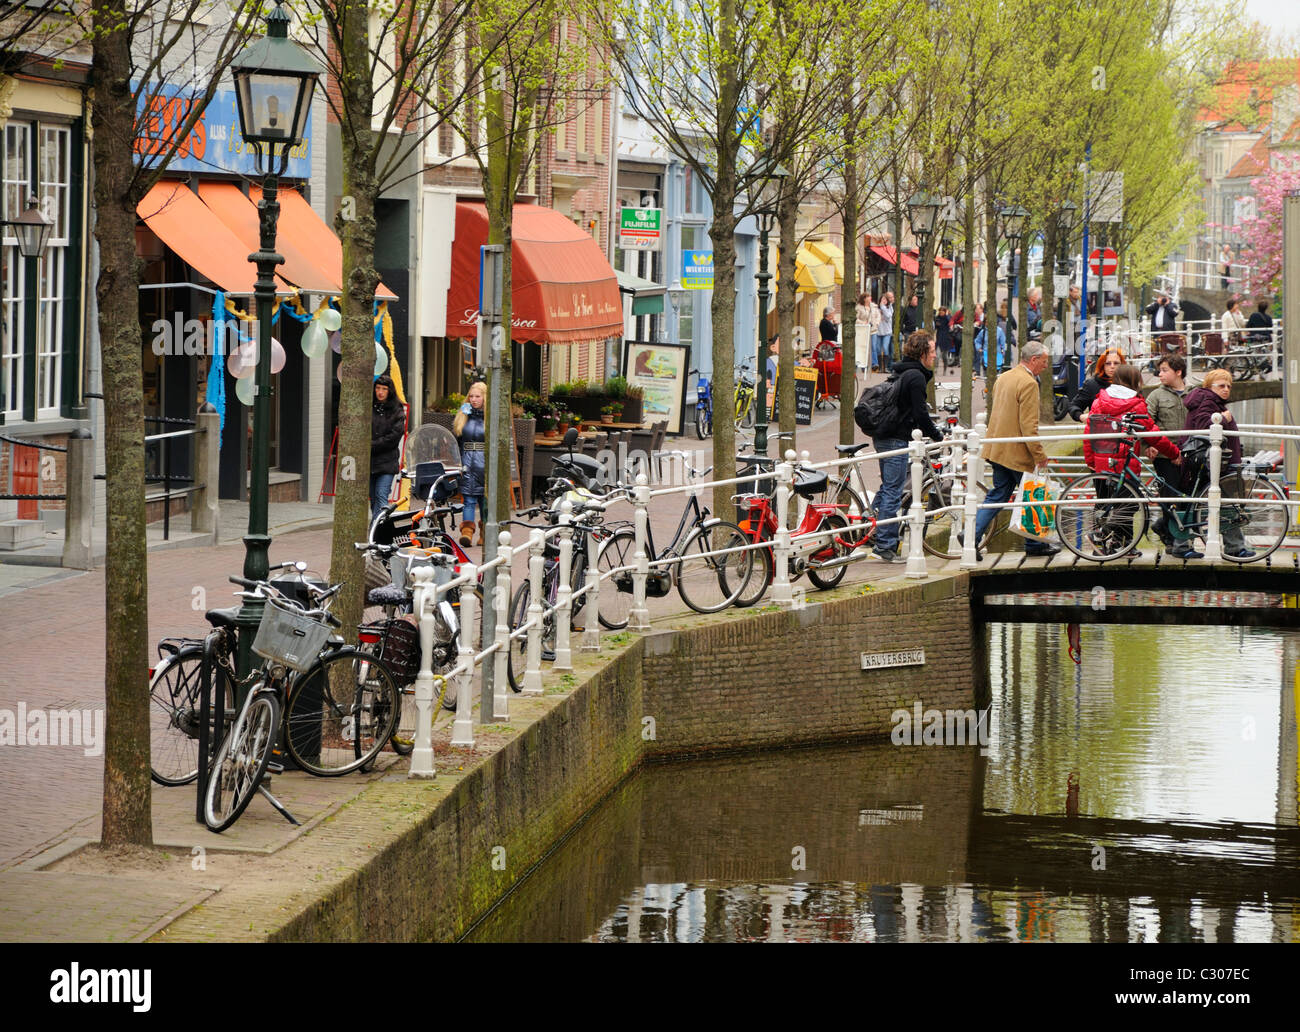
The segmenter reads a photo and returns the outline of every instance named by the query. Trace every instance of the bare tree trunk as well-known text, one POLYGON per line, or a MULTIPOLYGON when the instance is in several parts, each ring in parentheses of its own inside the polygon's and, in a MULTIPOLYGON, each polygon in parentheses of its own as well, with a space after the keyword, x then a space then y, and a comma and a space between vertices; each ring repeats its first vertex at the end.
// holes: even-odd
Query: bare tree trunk
MULTIPOLYGON (((839 444, 852 444, 854 440, 853 408, 856 400, 856 355, 859 344, 856 338, 856 303, 859 290, 858 282, 857 253, 860 213, 860 204, 857 195, 857 170, 854 155, 855 142, 852 120, 847 123, 844 147, 844 168, 845 200, 842 216, 844 252, 844 284, 841 329, 842 357, 842 372, 840 392, 839 444)), ((869 347, 869 340, 860 343, 864 350, 869 347)))
MULTIPOLYGON (((792 190, 782 191, 778 209, 780 249, 776 302, 780 339, 778 389, 779 429, 797 435, 794 371, 794 343, 793 336, 796 295, 795 271, 797 248, 795 232, 798 214, 798 201, 792 190)), ((782 456, 787 449, 797 449, 797 436, 783 443, 774 451, 769 448, 769 454, 782 456)), ((760 348, 760 360, 764 360, 765 348, 760 348)))
POLYGON ((92 117, 96 239, 99 243, 98 324, 103 356, 107 513, 107 554, 105 578, 105 696, 107 713, 104 758, 102 844, 152 846, 148 674, 148 609, 145 505, 143 380, 139 326, 133 153, 135 101, 131 91, 130 35, 120 30, 128 15, 124 0, 106 0, 94 8, 93 74, 97 85, 92 117))
POLYGON ((967 192, 964 213, 964 242, 962 288, 963 331, 963 344, 961 352, 961 397, 960 418, 965 426, 973 427, 974 316, 975 292, 974 267, 975 245, 975 195, 973 185, 967 192))
POLYGON ((997 301, 997 267, 998 221, 996 213, 993 182, 990 174, 985 180, 985 228, 986 274, 984 316, 985 338, 984 343, 986 386, 989 410, 991 411, 994 387, 997 375, 997 330, 998 324, 997 301))
MULTIPOLYGON (((341 474, 334 504, 330 580, 348 585, 335 602, 334 612, 349 633, 360 622, 364 601, 364 560, 353 544, 366 539, 370 508, 370 457, 374 367, 373 304, 379 277, 374 265, 376 180, 375 175, 376 142, 371 127, 373 90, 369 75, 357 75, 339 83, 346 117, 342 163, 344 197, 352 198, 353 219, 336 218, 336 226, 342 242, 344 268, 350 270, 342 296, 341 384, 338 411, 338 464, 341 474)), ((365 4, 354 0, 340 4, 345 68, 368 68, 368 24, 365 4)))

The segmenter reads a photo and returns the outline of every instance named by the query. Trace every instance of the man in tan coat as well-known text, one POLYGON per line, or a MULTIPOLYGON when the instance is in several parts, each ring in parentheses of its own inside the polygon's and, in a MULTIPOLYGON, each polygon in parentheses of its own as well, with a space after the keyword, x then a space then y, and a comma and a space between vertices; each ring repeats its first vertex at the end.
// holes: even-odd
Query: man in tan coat
MULTIPOLYGON (((1049 352, 1042 342, 1032 341, 1020 349, 1020 364, 998 378, 995 384, 986 438, 1037 436, 1039 420, 1039 378, 1049 367, 1049 352)), ((1039 440, 1027 443, 992 443, 982 453, 993 469, 993 486, 986 498, 987 503, 1003 503, 1012 500, 1022 474, 1033 470, 1046 471, 1048 456, 1039 440)), ((977 515, 975 535, 977 548, 989 526, 1001 510, 983 507, 977 515)), ((1058 545, 1026 540, 1026 555, 1051 555, 1061 551, 1058 545)))

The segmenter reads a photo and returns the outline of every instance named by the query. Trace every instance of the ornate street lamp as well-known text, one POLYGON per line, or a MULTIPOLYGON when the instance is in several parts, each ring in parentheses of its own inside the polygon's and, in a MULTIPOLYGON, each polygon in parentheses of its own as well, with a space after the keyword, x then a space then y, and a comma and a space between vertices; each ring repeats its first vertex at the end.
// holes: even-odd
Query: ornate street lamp
MULTIPOLYGON (((943 198, 920 190, 909 199, 909 214, 912 232, 918 243, 918 253, 919 263, 930 264, 927 260, 927 244, 936 227, 940 211, 944 205, 943 198)), ((918 275, 915 282, 919 314, 924 312, 926 289, 929 269, 918 268, 918 275)))
POLYGON ((1075 203, 1067 199, 1059 207, 1056 218, 1057 240, 1057 248, 1056 271, 1058 275, 1070 275, 1069 247, 1077 222, 1079 208, 1075 203))
MULTIPOLYGON (((278 2, 267 18, 267 35, 246 47, 231 63, 243 140, 255 148, 258 173, 262 175, 262 198, 260 202, 260 249, 248 257, 259 270, 255 286, 258 326, 258 340, 253 411, 253 447, 248 528, 243 576, 251 580, 265 580, 269 572, 269 543, 267 511, 269 466, 269 408, 272 315, 275 301, 275 267, 285 260, 275 251, 278 216, 278 180, 288 167, 289 151, 303 141, 314 88, 323 68, 300 47, 288 39, 289 18, 278 2)), ((239 615, 239 675, 244 677, 251 666, 251 641, 261 618, 264 604, 259 600, 244 602, 239 615)))
POLYGON ((763 179, 755 197, 755 212, 759 225, 759 265, 756 277, 757 281, 759 335, 760 345, 758 350, 756 376, 757 384, 755 402, 757 411, 755 425, 754 453, 761 456, 767 454, 767 433, 768 429, 766 335, 770 274, 768 266, 769 235, 776 222, 782 186, 789 173, 779 162, 771 161, 763 174, 763 179))
MULTIPOLYGON (((40 298, 38 263, 55 225, 42 216, 37 198, 31 195, 24 212, 15 219, 2 221, 4 235, 16 237, 18 253, 26 261, 25 278, 27 296, 40 298)), ((24 337, 24 361, 25 381, 21 386, 23 397, 23 420, 30 422, 35 421, 38 402, 37 390, 38 378, 38 315, 40 307, 39 303, 27 306, 24 337)), ((4 414, 0 411, 0 425, 4 425, 4 414)), ((0 341, 5 327, 0 324, 0 341)), ((0 301, 4 284, 0 280, 0 301)))

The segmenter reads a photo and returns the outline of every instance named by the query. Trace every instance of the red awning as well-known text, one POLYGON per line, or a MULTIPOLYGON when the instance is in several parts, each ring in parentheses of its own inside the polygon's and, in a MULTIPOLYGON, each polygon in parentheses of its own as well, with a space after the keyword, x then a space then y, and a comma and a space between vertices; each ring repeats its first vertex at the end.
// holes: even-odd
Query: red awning
POLYGON ((198 273, 229 294, 250 296, 253 292, 256 268, 248 262, 248 247, 183 183, 176 180, 162 180, 155 184, 137 205, 137 213, 163 242, 198 273))
MULTIPOLYGON (((872 246, 870 250, 891 265, 898 264, 894 246, 872 246)), ((919 267, 916 257, 904 252, 901 263, 903 271, 909 275, 916 276, 919 272, 919 267)))
POLYGON ((939 278, 942 280, 951 279, 953 275, 954 265, 953 261, 940 257, 935 257, 934 262, 939 268, 939 278))
MULTIPOLYGON (((575 343, 622 336, 623 308, 615 274, 596 241, 558 211, 535 205, 515 205, 512 228, 512 340, 542 343, 575 343)), ((487 243, 488 219, 484 204, 457 202, 450 285, 447 298, 446 333, 448 337, 476 336, 479 305, 480 247, 487 243)))

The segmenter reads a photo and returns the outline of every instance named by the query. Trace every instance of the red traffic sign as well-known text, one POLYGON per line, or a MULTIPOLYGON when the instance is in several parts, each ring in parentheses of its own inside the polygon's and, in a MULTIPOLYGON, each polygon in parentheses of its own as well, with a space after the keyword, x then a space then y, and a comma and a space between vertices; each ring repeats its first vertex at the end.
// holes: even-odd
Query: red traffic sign
POLYGON ((1113 276, 1117 270, 1117 254, 1114 249, 1108 247, 1104 249, 1094 249, 1089 256, 1089 266, 1092 274, 1102 276, 1113 276))

